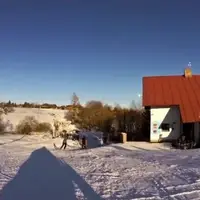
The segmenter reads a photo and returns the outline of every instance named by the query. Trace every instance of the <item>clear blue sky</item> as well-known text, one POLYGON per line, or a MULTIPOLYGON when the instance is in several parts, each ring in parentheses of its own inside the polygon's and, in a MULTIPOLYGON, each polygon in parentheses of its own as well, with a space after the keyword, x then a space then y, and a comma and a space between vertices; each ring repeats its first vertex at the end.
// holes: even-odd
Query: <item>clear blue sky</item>
POLYGON ((11 100, 18 102, 28 101, 33 102, 47 102, 61 104, 68 104, 73 92, 77 93, 83 103, 91 99, 103 100, 107 103, 117 103, 128 106, 133 99, 137 100, 137 94, 141 92, 142 76, 154 75, 182 74, 189 61, 192 62, 193 73, 200 73, 200 0, 194 0, 123 0, 59 0, 55 1, 33 0, 0 0, 0 9, 0 101, 11 100))

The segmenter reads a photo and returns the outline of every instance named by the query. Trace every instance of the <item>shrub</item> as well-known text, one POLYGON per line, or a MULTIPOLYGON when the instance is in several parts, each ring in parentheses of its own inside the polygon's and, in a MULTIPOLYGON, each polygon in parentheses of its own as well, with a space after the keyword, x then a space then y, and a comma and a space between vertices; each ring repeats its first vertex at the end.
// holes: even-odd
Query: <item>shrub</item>
POLYGON ((28 135, 32 133, 30 132, 34 132, 38 126, 39 122, 35 119, 36 118, 32 116, 28 116, 18 124, 16 128, 16 133, 20 134, 24 134, 28 135))
POLYGON ((2 116, 5 115, 6 115, 11 112, 14 112, 14 108, 12 107, 0 107, 0 134, 3 134, 8 131, 9 128, 9 131, 12 131, 12 124, 8 121, 6 122, 4 121, 2 116))
POLYGON ((7 123, 4 122, 2 118, 0 118, 0 134, 4 134, 6 130, 7 126, 7 123))
POLYGON ((5 107, 0 107, 0 115, 4 114, 7 115, 9 113, 11 113, 15 111, 13 107, 7 107, 3 106, 5 107))
POLYGON ((52 128, 50 123, 46 123, 46 122, 39 123, 35 118, 36 117, 30 116, 25 117, 17 126, 16 129, 16 133, 20 134, 24 134, 29 135, 33 132, 51 132, 52 128))
POLYGON ((41 122, 43 123, 40 123, 37 125, 35 130, 33 131, 38 132, 51 132, 52 128, 51 124, 46 122, 41 122))
POLYGON ((16 110, 12 107, 4 107, 4 113, 6 114, 14 112, 16 110))

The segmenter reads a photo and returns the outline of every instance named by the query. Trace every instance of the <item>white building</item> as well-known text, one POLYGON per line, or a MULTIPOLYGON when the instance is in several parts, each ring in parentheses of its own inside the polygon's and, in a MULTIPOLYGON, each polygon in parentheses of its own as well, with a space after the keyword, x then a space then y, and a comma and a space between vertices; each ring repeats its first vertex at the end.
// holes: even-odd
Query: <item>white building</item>
POLYGON ((143 106, 148 109, 150 109, 150 142, 169 141, 174 140, 178 138, 182 133, 193 139, 198 143, 200 140, 200 81, 200 75, 192 75, 191 69, 187 68, 184 72, 184 76, 165 76, 143 77, 143 106))

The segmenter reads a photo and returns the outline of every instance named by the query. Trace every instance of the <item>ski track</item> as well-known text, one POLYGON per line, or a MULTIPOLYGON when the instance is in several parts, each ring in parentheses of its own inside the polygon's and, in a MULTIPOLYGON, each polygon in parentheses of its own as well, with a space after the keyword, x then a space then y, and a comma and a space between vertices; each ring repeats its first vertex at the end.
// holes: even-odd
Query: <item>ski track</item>
MULTIPOLYGON (((29 139, 23 139, 23 141, 17 141, 13 143, 9 143, 4 145, 0 145, 0 189, 2 189, 16 174, 20 167, 33 151, 41 147, 46 146, 51 153, 57 157, 60 161, 69 165, 85 180, 102 199, 109 200, 129 200, 133 199, 141 200, 145 199, 150 200, 157 200, 161 199, 168 200, 180 200, 189 199, 191 200, 200 199, 200 160, 199 156, 200 150, 177 151, 173 150, 168 150, 152 151, 154 150, 145 151, 125 149, 122 144, 118 146, 112 145, 99 148, 82 150, 74 150, 74 148, 69 146, 67 150, 56 150, 54 149, 52 140, 32 141, 29 139)), ((76 182, 73 182, 75 192, 77 199, 84 200, 84 193, 76 182)))

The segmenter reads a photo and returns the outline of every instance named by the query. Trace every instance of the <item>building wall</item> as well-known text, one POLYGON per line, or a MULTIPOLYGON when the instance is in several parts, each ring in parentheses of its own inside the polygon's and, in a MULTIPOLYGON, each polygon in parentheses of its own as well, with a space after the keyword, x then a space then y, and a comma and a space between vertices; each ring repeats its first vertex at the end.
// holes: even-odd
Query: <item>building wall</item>
POLYGON ((194 138, 197 143, 199 143, 200 139, 200 124, 199 123, 195 123, 194 126, 194 138))
POLYGON ((181 130, 181 125, 182 127, 180 113, 178 106, 171 106, 173 107, 161 108, 151 108, 151 112, 150 127, 150 141, 153 142, 159 142, 160 140, 164 141, 168 141, 176 139, 180 136, 181 130))

